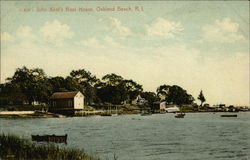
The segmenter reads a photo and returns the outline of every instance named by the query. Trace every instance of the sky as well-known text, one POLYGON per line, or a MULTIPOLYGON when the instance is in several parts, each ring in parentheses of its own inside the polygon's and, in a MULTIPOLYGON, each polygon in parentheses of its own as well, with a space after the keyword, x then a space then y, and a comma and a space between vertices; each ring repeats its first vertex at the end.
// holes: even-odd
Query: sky
POLYGON ((249 105, 249 5, 249 1, 158 1, 154 2, 150 1, 92 1, 1 1, 1 83, 5 83, 7 77, 12 77, 16 69, 25 66, 29 68, 42 68, 48 76, 68 76, 72 70, 83 69, 91 72, 99 78, 109 73, 115 73, 126 79, 132 79, 143 86, 144 91, 156 91, 157 87, 164 84, 181 86, 197 100, 200 91, 203 91, 207 103, 212 105, 222 103, 229 105, 249 105))

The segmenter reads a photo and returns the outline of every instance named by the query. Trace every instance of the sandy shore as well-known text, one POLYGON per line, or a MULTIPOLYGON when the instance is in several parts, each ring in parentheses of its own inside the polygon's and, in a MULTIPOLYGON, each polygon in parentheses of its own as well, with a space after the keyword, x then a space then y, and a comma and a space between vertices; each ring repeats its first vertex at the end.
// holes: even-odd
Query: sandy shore
POLYGON ((26 115, 33 114, 36 112, 34 111, 0 111, 0 115, 26 115))

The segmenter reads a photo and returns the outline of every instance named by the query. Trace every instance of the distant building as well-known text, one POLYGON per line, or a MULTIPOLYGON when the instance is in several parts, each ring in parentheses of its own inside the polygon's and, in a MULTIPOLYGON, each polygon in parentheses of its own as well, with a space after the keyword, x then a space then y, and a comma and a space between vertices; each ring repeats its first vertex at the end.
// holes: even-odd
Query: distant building
POLYGON ((181 110, 176 106, 168 105, 166 101, 161 101, 163 102, 158 101, 156 102, 154 102, 151 108, 153 110, 160 110, 166 112, 164 111, 171 113, 179 112, 181 110))
POLYGON ((139 94, 131 103, 134 105, 138 105, 141 106, 146 105, 144 104, 148 102, 147 101, 144 97, 143 99, 139 94))
POLYGON ((172 107, 170 107, 165 109, 168 113, 172 113, 179 112, 181 110, 176 106, 172 107))
POLYGON ((73 115, 75 111, 84 109, 84 95, 79 91, 74 91, 72 92, 55 92, 50 98, 50 104, 49 111, 51 112, 63 114, 69 115, 73 115))
POLYGON ((160 103, 160 110, 165 110, 166 108, 166 101, 164 101, 160 103))

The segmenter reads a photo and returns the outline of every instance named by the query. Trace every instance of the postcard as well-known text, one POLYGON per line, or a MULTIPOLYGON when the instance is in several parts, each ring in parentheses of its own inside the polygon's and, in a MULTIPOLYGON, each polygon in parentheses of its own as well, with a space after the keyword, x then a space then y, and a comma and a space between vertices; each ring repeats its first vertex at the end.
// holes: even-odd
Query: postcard
POLYGON ((2 0, 1 5, 0 118, 0 158, 21 159, 71 159, 106 159, 131 160, 228 159, 250 159, 250 133, 249 82, 249 1, 73 1, 8 1, 2 0))

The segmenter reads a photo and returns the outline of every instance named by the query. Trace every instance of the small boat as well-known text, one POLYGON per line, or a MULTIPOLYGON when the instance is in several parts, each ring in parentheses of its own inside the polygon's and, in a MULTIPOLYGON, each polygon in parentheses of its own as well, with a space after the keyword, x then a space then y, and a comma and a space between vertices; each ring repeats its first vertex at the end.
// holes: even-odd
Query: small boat
POLYGON ((221 115, 221 117, 237 117, 237 114, 224 114, 226 115, 221 115))
POLYGON ((185 114, 186 113, 177 113, 175 116, 175 118, 184 118, 185 114))
POLYGON ((67 144, 67 134, 65 135, 56 135, 52 134, 54 135, 31 135, 32 139, 32 141, 41 142, 50 142, 59 143, 63 143, 67 144))
POLYGON ((185 114, 185 113, 182 112, 182 106, 180 106, 180 113, 175 114, 175 118, 184 118, 185 114))

